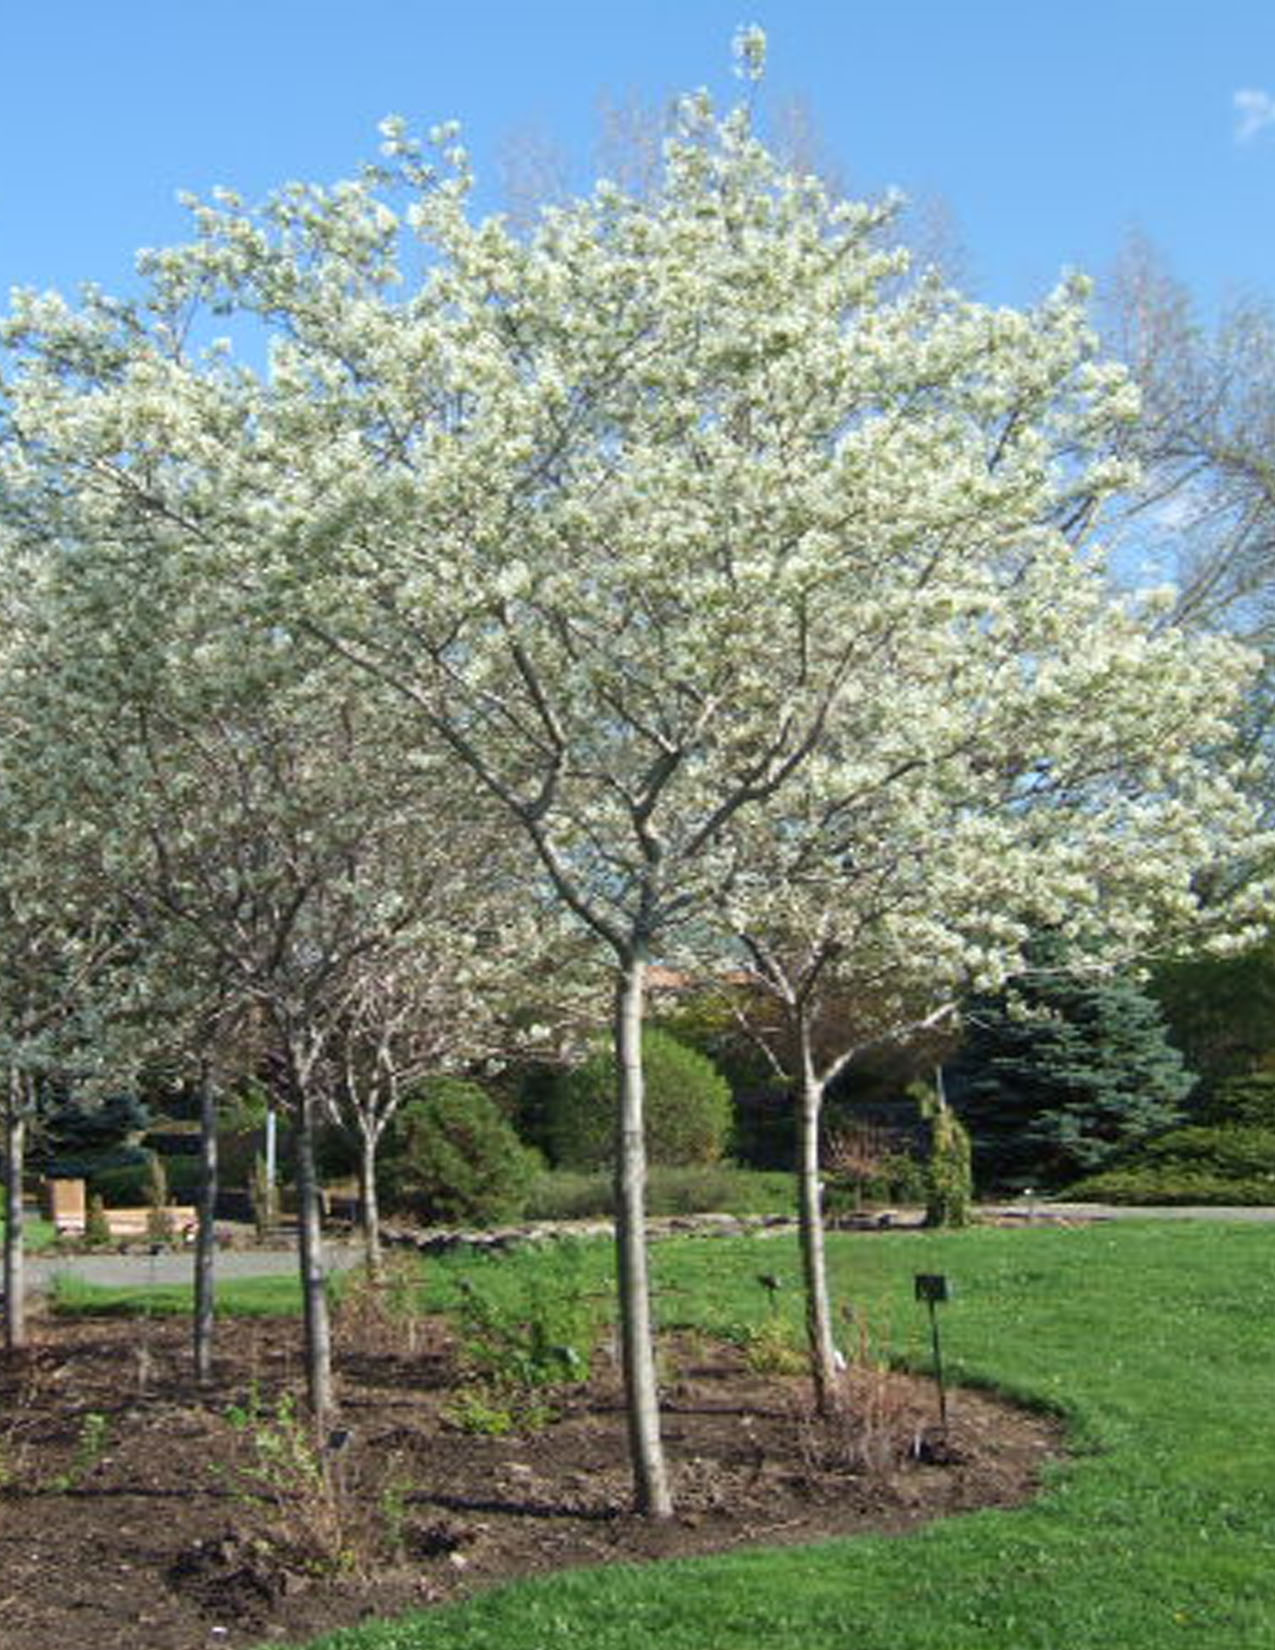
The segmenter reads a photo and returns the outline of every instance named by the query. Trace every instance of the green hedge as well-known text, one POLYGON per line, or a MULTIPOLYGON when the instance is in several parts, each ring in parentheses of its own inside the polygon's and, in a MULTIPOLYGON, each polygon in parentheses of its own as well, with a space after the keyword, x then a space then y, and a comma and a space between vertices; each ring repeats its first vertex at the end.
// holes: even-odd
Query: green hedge
POLYGON ((1201 1122, 1228 1128, 1238 1127, 1268 1129, 1275 1128, 1275 1072, 1261 1071, 1230 1077, 1217 1084, 1208 1094, 1198 1114, 1201 1122))
MULTIPOLYGON (((654 1216, 709 1213, 794 1215, 796 1203, 795 1179, 790 1173, 753 1171, 729 1162, 685 1167, 654 1165, 648 1175, 647 1211, 654 1216)), ((530 1189, 525 1212, 530 1220, 608 1219, 614 1210, 613 1180, 609 1173, 556 1169, 541 1174, 530 1189)))

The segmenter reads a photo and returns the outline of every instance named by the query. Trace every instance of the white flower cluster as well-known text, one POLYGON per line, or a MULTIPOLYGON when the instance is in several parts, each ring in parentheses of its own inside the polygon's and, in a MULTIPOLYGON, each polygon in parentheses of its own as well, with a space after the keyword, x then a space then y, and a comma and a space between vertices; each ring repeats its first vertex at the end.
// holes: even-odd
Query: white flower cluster
MULTIPOLYGON (((1218 761, 1248 664, 1234 648, 1165 629, 1163 606, 1115 602, 1081 530, 1129 477, 1120 453, 1137 398, 1125 375, 1098 359, 1077 277, 1031 312, 985 309, 926 281, 908 283, 888 236, 892 208, 832 202, 816 179, 785 175, 738 112, 719 118, 706 95, 685 100, 660 190, 636 199, 612 185, 547 213, 529 236, 471 214, 468 161, 453 124, 418 142, 400 119, 384 122, 382 162, 339 186, 290 185, 257 209, 227 190, 192 206, 193 239, 142 259, 149 291, 137 305, 19 294, 6 330, 4 489, 11 523, 46 512, 44 544, 100 564, 97 601, 127 614, 138 576, 266 621, 281 635, 314 637, 404 695, 402 769, 425 749, 498 802, 527 845, 530 869, 621 959, 720 928, 799 948, 839 935, 838 972, 900 1005, 1003 979, 1035 926, 1050 926, 1095 958, 1123 958, 1196 921, 1199 874, 1254 846, 1241 777, 1218 761), (191 351, 201 311, 223 333, 254 329, 269 340, 269 369, 255 374, 223 350, 191 351)), ((765 35, 748 26, 735 41, 740 75, 753 82, 764 68, 765 35)))

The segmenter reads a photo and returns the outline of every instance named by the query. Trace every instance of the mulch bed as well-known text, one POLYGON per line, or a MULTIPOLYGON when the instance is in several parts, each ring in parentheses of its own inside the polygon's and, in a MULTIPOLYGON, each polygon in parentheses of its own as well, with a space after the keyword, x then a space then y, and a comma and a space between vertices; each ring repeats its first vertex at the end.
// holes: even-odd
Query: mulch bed
POLYGON ((953 1395, 948 1437, 936 1437, 933 1383, 881 1371, 856 1374, 847 1414, 825 1425, 811 1414, 803 1380, 754 1372, 736 1347, 697 1338, 664 1346, 664 1427, 679 1514, 655 1525, 628 1512, 630 1485, 616 1371, 604 1354, 588 1386, 555 1395, 539 1426, 499 1437, 460 1429, 461 1410, 482 1416, 481 1395, 467 1385, 443 1323, 428 1321, 409 1345, 403 1327, 366 1314, 338 1330, 340 1431, 325 1441, 327 1486, 296 1494, 312 1459, 287 1397, 300 1391, 300 1331, 295 1321, 241 1320, 221 1328, 216 1386, 198 1392, 189 1380, 188 1327, 182 1320, 40 1320, 28 1355, 0 1365, 0 1639, 6 1650, 54 1650, 80 1643, 98 1650, 176 1650, 300 1640, 342 1625, 432 1605, 512 1577, 577 1565, 710 1553, 752 1544, 796 1543, 866 1531, 902 1532, 930 1519, 1031 1497, 1045 1462, 1063 1451, 1058 1425, 978 1392, 953 1395))

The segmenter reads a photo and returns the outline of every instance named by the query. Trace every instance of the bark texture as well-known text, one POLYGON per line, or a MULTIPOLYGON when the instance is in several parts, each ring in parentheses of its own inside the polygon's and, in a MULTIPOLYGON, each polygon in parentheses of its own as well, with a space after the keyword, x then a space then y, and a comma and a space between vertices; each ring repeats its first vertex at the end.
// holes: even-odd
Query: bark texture
POLYGON ((322 1250, 321 1212, 315 1160, 313 1102, 303 1086, 296 1098, 296 1178, 298 1205, 299 1257, 305 1336, 305 1359, 308 1401, 316 1426, 323 1427, 334 1411, 331 1335, 322 1250))
POLYGON ((25 1301, 25 1250, 23 1208, 23 1177, 26 1126, 24 1085, 20 1074, 13 1072, 10 1079, 5 1125, 5 1226, 3 1262, 5 1345, 9 1352, 20 1350, 27 1345, 25 1301))
POLYGON ((205 1071, 200 1077, 200 1176, 195 1238, 193 1344, 194 1369, 196 1382, 204 1386, 212 1381, 215 1325, 215 1213, 218 1181, 216 1101, 210 1076, 205 1071))
POLYGON ((820 1414, 828 1414, 838 1402, 840 1383, 832 1326, 831 1307, 827 1279, 825 1233, 820 1172, 820 1127, 824 1086, 815 1069, 808 1016, 802 1013, 797 1016, 801 1066, 798 1187, 799 1240, 804 1288, 807 1338, 815 1405, 820 1414))
POLYGON ((644 1130, 644 1089, 641 1050, 644 978, 644 963, 640 957, 625 960, 617 988, 615 1035, 620 1087, 616 1155, 616 1237, 622 1361, 626 1398, 628 1438, 634 1477, 636 1510, 653 1519, 671 1518, 673 1507, 661 1437, 647 1258, 646 1209, 646 1154, 644 1130))
POLYGON ((376 1184, 377 1140, 373 1131, 365 1129, 361 1132, 359 1177, 360 1181, 360 1218, 364 1239, 366 1268, 371 1282, 380 1284, 384 1276, 383 1252, 380 1235, 379 1203, 376 1184))

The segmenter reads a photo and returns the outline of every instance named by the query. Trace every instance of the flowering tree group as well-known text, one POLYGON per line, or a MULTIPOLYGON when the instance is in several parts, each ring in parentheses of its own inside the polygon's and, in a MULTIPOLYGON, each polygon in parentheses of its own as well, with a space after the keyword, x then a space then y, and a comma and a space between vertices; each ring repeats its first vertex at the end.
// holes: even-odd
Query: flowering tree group
MULTIPOLYGON (((20 296, 10 327, 5 490, 11 515, 76 561, 145 542, 153 576, 228 606, 238 627, 327 680, 364 678, 395 701, 395 754, 374 779, 429 819, 441 788, 505 822, 525 900, 551 897, 582 928, 614 984, 617 1067, 617 1227, 623 1357, 638 1507, 657 1517, 672 1509, 659 1432, 645 1244, 641 1024, 645 968, 655 955, 721 968, 745 959, 790 1008, 802 1053, 810 1280, 818 1280, 814 1142, 822 1075, 804 1033, 823 982, 876 1002, 863 1037, 941 1012, 961 988, 1012 973, 1031 929, 1044 922, 1096 965, 1194 920, 1196 873, 1246 838, 1249 817, 1235 776, 1214 759, 1247 665, 1236 649, 1176 632, 1157 604, 1115 601, 1089 537, 1105 500, 1130 479, 1117 453, 1137 404, 1123 373, 1099 358, 1076 280, 1029 313, 983 309, 906 270, 889 243, 891 208, 835 202, 815 178, 787 173, 757 140, 746 108, 719 118, 703 93, 684 101, 659 186, 635 197, 612 185, 545 213, 526 234, 470 212, 468 161, 450 129, 435 133, 430 153, 391 121, 381 162, 333 189, 292 185, 256 209, 227 194, 195 207, 191 242, 144 258, 145 296, 133 303, 20 296)), ((740 40, 743 74, 760 75, 760 35, 740 40)), ((812 1330, 827 1376, 830 1340, 824 1308, 812 1330)), ((127 583, 103 581, 109 605, 130 610, 127 583)), ((321 760, 362 775, 355 752, 326 751, 321 760)))

